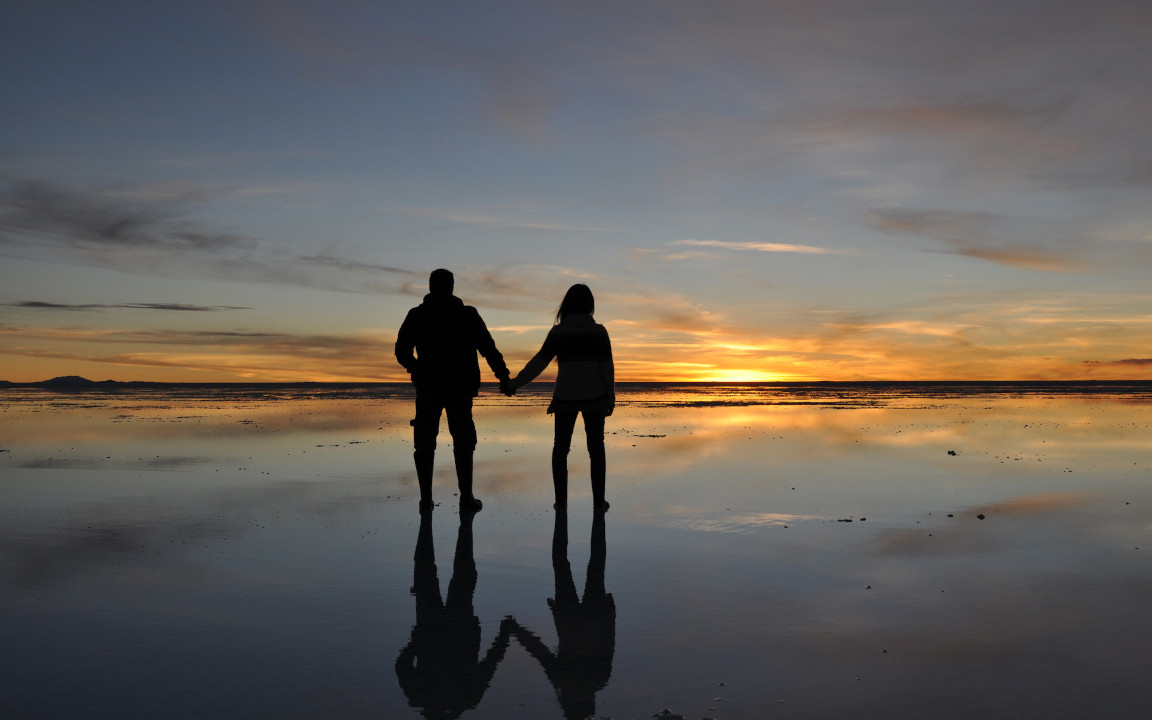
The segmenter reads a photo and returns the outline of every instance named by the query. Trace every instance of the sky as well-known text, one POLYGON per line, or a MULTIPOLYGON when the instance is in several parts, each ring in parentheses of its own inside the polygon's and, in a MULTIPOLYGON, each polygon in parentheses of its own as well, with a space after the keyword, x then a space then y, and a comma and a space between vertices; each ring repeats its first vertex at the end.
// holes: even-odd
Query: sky
POLYGON ((7 0, 0 7, 0 378, 25 383, 68 374, 94 379, 176 381, 402 381, 408 377, 392 356, 396 330, 438 266, 456 273, 456 295, 478 308, 514 373, 537 351, 568 286, 583 281, 596 294, 596 317, 611 334, 618 380, 641 381, 1152 379, 1152 5, 1144 0, 627 0, 448 2, 253 0, 152 2, 7 0))

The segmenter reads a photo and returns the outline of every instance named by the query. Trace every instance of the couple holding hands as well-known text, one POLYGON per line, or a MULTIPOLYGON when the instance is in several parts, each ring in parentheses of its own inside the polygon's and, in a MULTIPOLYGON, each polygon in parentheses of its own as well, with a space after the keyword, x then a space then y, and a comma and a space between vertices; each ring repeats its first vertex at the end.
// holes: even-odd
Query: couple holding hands
POLYGON ((462 511, 478 511, 483 505, 473 494, 473 455, 477 438, 472 412, 473 399, 478 393, 481 376, 476 352, 480 352, 500 382, 500 390, 509 396, 534 379, 556 358, 558 370, 553 396, 547 411, 555 416, 555 435, 551 462, 557 510, 567 507, 567 458, 578 413, 583 416, 591 467, 591 483, 594 507, 606 511, 604 424, 615 405, 614 372, 610 340, 605 328, 593 320, 594 296, 585 284, 572 284, 562 301, 542 348, 513 379, 480 314, 454 295, 454 275, 446 269, 436 269, 429 278, 429 291, 422 304, 410 310, 399 330, 395 348, 396 359, 409 372, 416 391, 416 411, 414 421, 414 455, 422 510, 431 508, 434 458, 441 413, 445 413, 452 441, 462 511))

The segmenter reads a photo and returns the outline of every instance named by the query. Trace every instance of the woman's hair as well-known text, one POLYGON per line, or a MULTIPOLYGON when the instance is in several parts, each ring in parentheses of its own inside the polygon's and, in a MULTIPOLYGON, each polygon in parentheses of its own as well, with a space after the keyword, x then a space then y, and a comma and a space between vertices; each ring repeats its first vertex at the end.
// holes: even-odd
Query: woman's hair
POLYGON ((592 314, 594 310, 594 296, 586 284, 574 284, 567 291, 556 314, 556 323, 561 322, 566 315, 573 314, 592 314))

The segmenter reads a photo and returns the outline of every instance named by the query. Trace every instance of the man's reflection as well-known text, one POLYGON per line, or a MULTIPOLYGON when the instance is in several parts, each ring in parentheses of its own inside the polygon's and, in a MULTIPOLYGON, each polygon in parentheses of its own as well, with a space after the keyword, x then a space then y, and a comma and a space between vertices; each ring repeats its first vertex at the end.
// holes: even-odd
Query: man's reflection
POLYGON ((432 509, 422 509, 420 526, 414 559, 414 580, 412 592, 416 599, 416 622, 409 642, 396 659, 396 671, 399 683, 412 707, 420 708, 425 718, 457 718, 466 710, 478 705, 508 647, 513 621, 505 620, 483 659, 478 661, 481 641, 481 624, 473 609, 473 595, 477 582, 477 572, 473 554, 472 521, 476 514, 462 509, 451 579, 448 588, 447 602, 442 602, 435 560, 431 517, 432 509))
POLYGON ((583 599, 578 596, 567 554, 568 542, 566 510, 559 508, 556 512, 552 552, 555 581, 555 598, 549 599, 558 638, 558 646, 555 654, 534 634, 517 624, 512 631, 523 646, 541 665, 555 690, 565 716, 570 720, 582 719, 595 715, 595 693, 607 686, 611 674, 615 642, 615 604, 611 594, 606 593, 604 579, 606 558, 605 515, 603 509, 595 512, 592 526, 591 549, 583 599))

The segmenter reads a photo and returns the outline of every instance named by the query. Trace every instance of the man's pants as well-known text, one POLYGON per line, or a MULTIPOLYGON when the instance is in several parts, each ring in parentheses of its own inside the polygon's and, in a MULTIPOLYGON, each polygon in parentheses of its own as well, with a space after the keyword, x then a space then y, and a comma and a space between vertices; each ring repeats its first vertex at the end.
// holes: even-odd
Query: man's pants
POLYGON ((414 430, 414 448, 417 453, 427 452, 432 453, 436 450, 441 413, 446 413, 449 432, 456 452, 473 452, 477 442, 477 435, 472 413, 473 396, 443 396, 430 393, 418 393, 416 400, 416 416, 413 422, 414 430))
POLYGON ((453 442, 453 452, 459 489, 462 502, 472 498, 473 453, 477 442, 477 436, 472 414, 473 396, 445 396, 417 392, 416 416, 412 423, 414 430, 414 458, 420 490, 422 504, 431 506, 434 460, 440 417, 443 411, 447 416, 448 426, 453 442))

